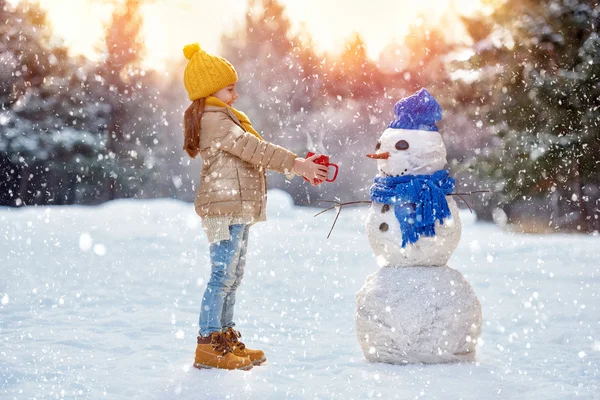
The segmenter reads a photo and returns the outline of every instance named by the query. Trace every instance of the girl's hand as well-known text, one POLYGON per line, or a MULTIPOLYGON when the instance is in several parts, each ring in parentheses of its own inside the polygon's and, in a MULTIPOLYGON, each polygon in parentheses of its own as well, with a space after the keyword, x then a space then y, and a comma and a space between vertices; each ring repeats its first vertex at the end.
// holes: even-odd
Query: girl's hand
POLYGON ((307 159, 301 158, 297 158, 294 162, 294 169, 297 173, 301 175, 310 181, 313 186, 315 185, 314 181, 318 179, 319 180, 326 180, 328 175, 328 169, 326 166, 318 164, 312 161, 319 157, 319 154, 315 154, 307 159))

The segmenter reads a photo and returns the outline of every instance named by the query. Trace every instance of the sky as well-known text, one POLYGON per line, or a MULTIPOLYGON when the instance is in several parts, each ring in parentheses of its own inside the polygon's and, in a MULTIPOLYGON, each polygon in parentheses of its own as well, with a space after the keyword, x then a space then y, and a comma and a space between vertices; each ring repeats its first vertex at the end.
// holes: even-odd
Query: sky
MULTIPOLYGON (((279 0, 285 6, 294 30, 304 27, 312 36, 318 51, 335 51, 355 32, 359 33, 366 42, 368 55, 375 60, 383 48, 395 38, 401 40, 410 24, 419 23, 418 15, 425 13, 429 23, 433 23, 453 8, 458 9, 461 13, 468 14, 482 7, 479 0, 371 0, 367 1, 349 0, 343 2, 336 0, 279 0)), ((207 51, 219 53, 221 35, 243 21, 248 0, 149 0, 143 7, 144 24, 143 33, 147 47, 146 66, 161 69, 171 60, 182 57, 181 50, 186 43, 197 42, 207 51)), ((123 0, 38 0, 47 13, 54 30, 74 54, 83 54, 93 59, 97 56, 97 49, 102 46, 103 25, 109 21, 114 4, 123 0)))

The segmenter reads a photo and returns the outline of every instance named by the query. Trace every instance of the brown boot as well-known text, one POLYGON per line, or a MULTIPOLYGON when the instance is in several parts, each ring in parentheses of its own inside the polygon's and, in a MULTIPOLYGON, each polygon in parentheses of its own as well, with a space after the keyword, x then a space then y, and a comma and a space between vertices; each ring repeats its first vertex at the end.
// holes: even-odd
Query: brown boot
POLYGON ((195 355, 194 368, 205 369, 215 368, 233 370, 233 369, 250 370, 253 366, 252 361, 247 357, 240 357, 232 353, 232 346, 222 332, 214 332, 208 337, 204 338, 199 335, 195 355))
POLYGON ((254 365, 260 365, 266 361, 266 358, 262 350, 252 350, 246 347, 245 344, 238 339, 241 338, 241 333, 233 328, 227 328, 224 334, 228 341, 232 346, 232 350, 233 354, 243 357, 248 357, 254 365))

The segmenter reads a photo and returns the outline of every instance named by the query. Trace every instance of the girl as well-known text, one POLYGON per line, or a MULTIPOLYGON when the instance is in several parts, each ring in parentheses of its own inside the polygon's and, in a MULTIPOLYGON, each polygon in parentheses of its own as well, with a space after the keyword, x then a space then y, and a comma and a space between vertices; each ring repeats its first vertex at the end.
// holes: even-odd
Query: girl
POLYGON ((265 170, 269 169, 292 176, 299 173, 313 183, 316 179, 324 180, 327 176, 327 168, 312 161, 319 155, 306 159, 299 158, 293 152, 264 140, 254 128, 246 115, 232 107, 238 97, 235 88, 238 78, 235 68, 224 58, 206 53, 195 43, 184 47, 184 54, 189 61, 184 72, 184 84, 192 103, 184 113, 184 149, 192 159, 200 154, 203 162, 200 182, 195 201, 195 210, 202 219, 204 229, 210 242, 211 276, 202 300, 199 322, 200 327, 196 350, 194 366, 200 368, 249 369, 264 362, 266 358, 261 350, 250 350, 239 340, 241 334, 234 329, 233 314, 236 291, 242 279, 245 265, 249 227, 254 223, 266 220, 266 183, 265 170))

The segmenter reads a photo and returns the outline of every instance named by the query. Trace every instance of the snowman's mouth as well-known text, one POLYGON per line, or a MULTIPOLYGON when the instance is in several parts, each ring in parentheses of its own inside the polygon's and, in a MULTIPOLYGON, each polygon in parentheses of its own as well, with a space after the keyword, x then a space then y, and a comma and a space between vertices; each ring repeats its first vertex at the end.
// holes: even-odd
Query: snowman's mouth
POLYGON ((389 174, 385 172, 381 169, 379 169, 380 173, 382 174, 386 177, 397 177, 404 176, 405 174, 405 172, 403 172, 400 174, 395 175, 389 174))

